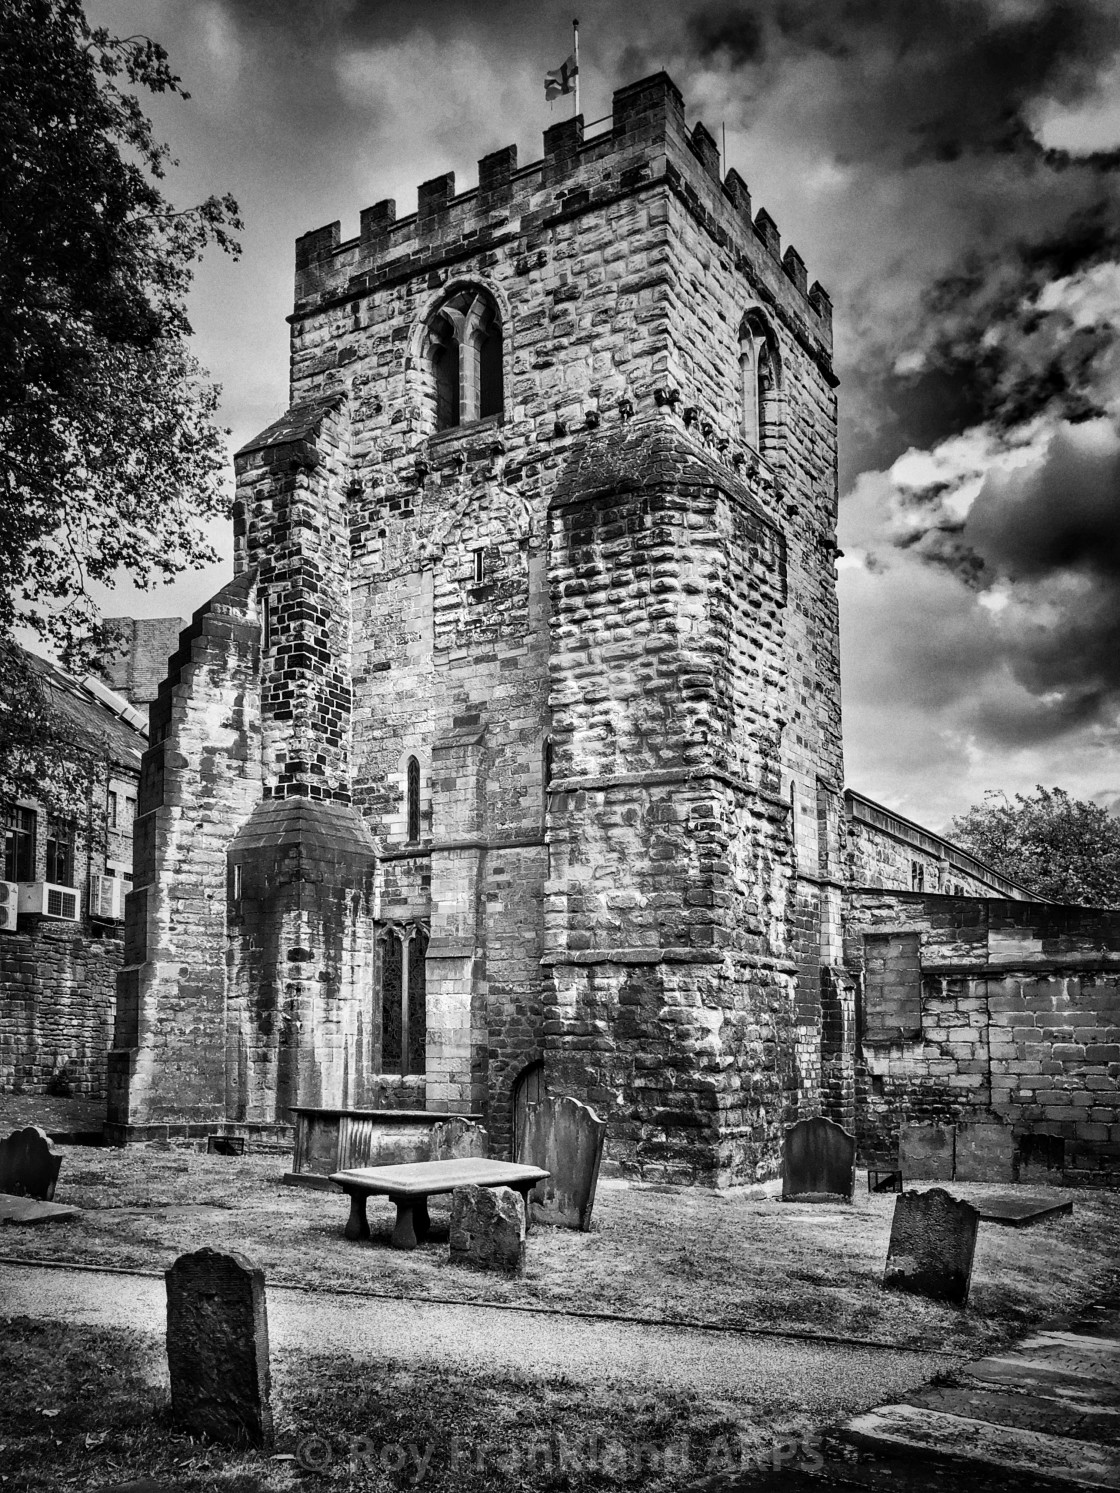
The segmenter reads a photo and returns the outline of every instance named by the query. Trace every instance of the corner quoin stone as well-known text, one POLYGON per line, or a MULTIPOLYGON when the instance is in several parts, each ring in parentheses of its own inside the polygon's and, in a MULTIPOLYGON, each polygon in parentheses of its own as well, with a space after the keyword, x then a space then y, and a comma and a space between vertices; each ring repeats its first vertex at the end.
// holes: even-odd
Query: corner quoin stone
POLYGON ((453 1195, 450 1231, 450 1262, 478 1269, 519 1273, 523 1267, 526 1230, 525 1204, 520 1194, 507 1187, 488 1188, 475 1185, 455 1188, 453 1195))
POLYGON ((967 1303, 980 1213, 976 1208, 936 1187, 924 1193, 906 1192, 896 1200, 883 1283, 884 1287, 898 1289, 963 1307, 967 1303))
POLYGON ((223 1443, 269 1447, 273 1436, 267 1320, 264 1274, 243 1256, 206 1249, 180 1256, 165 1275, 167 1294, 167 1346, 173 1420, 183 1429, 223 1443))

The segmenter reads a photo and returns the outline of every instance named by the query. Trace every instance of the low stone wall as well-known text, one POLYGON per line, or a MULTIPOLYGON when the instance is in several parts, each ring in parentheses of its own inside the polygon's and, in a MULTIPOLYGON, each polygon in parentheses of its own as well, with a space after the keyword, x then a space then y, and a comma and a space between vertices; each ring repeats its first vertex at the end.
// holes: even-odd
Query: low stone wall
POLYGON ((857 1078, 857 1129, 861 1159, 870 1166, 894 1164, 901 1125, 950 1125, 994 1118, 1011 1125, 1016 1167, 1023 1179, 1043 1174, 1066 1183, 1120 1184, 1120 914, 1092 909, 974 899, 898 896, 854 899, 848 930, 849 968, 859 967, 862 989, 857 1078))
POLYGON ((105 1097, 106 1059, 113 1028, 116 976, 122 961, 122 943, 119 939, 90 937, 75 926, 44 922, 31 931, 0 935, 0 1092, 26 1095, 47 1094, 64 1079, 74 1094, 97 1100, 105 1097))

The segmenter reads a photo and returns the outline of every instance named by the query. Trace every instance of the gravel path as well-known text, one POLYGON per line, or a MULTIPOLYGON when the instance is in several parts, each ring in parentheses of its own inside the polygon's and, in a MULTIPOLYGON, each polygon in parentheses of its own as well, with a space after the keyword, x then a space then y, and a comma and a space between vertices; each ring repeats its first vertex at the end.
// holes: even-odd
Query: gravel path
MULTIPOLYGON (((297 1352, 442 1364, 453 1372, 512 1372, 552 1379, 563 1376, 619 1382, 645 1391, 663 1387, 702 1392, 764 1410, 770 1404, 826 1417, 855 1412, 895 1399, 965 1359, 911 1350, 880 1349, 624 1322, 594 1321, 561 1315, 454 1304, 331 1296, 269 1285, 267 1293, 270 1346, 273 1355, 297 1352)), ((100 1273, 53 1267, 0 1265, 0 1312, 162 1335, 165 1329, 165 1294, 163 1280, 138 1274, 100 1273)))

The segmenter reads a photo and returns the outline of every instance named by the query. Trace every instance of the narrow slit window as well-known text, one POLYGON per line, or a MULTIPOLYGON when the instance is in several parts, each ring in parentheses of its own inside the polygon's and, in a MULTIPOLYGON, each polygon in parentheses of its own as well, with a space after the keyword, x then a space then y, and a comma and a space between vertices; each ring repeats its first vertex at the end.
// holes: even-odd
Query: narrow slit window
POLYGON ((483 584, 485 578, 486 562, 486 554, 485 549, 480 548, 473 551, 473 581, 476 586, 483 584))
POLYGON ((406 797, 407 839, 411 844, 420 840, 420 768, 418 760, 411 756, 408 760, 406 775, 406 797))

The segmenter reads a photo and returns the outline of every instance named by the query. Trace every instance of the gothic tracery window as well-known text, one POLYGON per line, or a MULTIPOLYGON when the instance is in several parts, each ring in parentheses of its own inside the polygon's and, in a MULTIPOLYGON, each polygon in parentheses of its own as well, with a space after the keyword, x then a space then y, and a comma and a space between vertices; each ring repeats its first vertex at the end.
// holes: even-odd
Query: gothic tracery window
POLYGON ((382 1042, 382 1073, 415 1076, 426 1071, 426 961, 428 934, 422 926, 386 927, 380 938, 380 987, 382 1042))
POLYGON ((454 293, 431 314, 426 324, 424 353, 430 365, 435 411, 435 430, 443 430, 502 413, 504 401, 503 336, 501 321, 493 298, 476 287, 466 287, 454 293))

